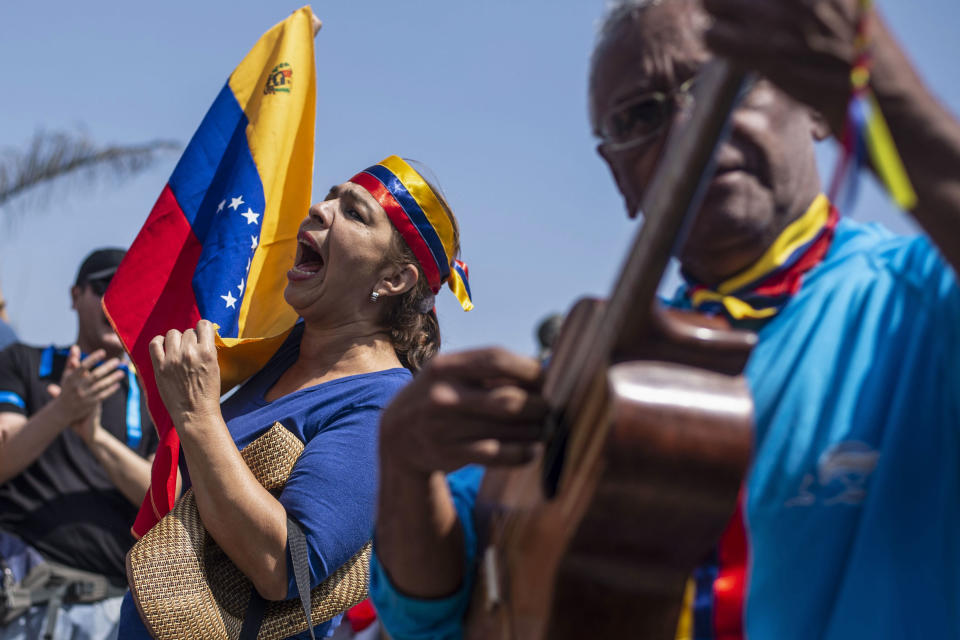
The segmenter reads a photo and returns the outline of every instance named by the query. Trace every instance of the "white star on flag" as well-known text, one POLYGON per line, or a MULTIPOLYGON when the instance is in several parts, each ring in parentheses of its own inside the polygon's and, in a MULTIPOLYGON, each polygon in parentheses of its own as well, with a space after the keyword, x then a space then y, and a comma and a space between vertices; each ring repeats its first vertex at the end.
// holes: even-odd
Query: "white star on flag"
POLYGON ((225 295, 219 296, 224 300, 226 304, 226 308, 235 308, 235 304, 237 300, 230 291, 225 295))
POLYGON ((258 240, 257 236, 252 236, 251 234, 251 249, 256 249, 257 247, 258 240))
POLYGON ((252 211, 252 208, 248 207, 248 211, 240 215, 247 219, 247 224, 253 224, 258 222, 259 214, 252 211))
POLYGON ((219 204, 217 208, 217 213, 219 214, 223 209, 226 203, 226 201, 224 198, 219 204))
POLYGON ((239 290, 241 296, 242 296, 245 283, 243 278, 242 278, 240 283, 237 287, 239 290))
POLYGON ((236 211, 240 205, 244 204, 244 202, 241 195, 235 198, 231 198, 231 202, 228 206, 236 211))

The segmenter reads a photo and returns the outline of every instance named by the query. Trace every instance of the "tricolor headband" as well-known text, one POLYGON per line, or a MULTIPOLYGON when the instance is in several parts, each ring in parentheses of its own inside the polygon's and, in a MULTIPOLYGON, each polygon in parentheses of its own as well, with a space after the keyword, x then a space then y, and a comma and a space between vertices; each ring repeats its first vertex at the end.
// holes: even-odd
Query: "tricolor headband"
POLYGON ((438 294, 442 285, 446 281, 466 312, 473 308, 468 280, 467 265, 455 258, 455 245, 453 224, 445 211, 440 199, 428 182, 402 158, 394 155, 352 177, 349 182, 359 185, 369 192, 385 210, 390 220, 415 255, 434 294, 438 294))

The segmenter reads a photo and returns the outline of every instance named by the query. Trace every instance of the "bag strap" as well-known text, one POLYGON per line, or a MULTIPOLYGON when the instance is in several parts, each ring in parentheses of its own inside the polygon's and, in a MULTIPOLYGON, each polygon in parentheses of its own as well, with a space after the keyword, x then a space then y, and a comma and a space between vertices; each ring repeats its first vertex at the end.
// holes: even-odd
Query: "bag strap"
POLYGON ((242 625, 238 640, 256 640, 260 630, 266 609, 266 600, 259 594, 255 588, 251 587, 251 591, 250 598, 242 625))
MULTIPOLYGON (((306 536, 300 525, 288 515, 287 522, 287 542, 291 557, 295 580, 307 623, 307 627, 311 640, 316 640, 311 619, 311 598, 306 536)), ((266 600, 257 592, 255 588, 251 588, 251 595, 238 640, 255 640, 261 627, 266 610, 266 600)))
POLYGON ((305 615, 311 640, 315 640, 311 618, 311 597, 307 551, 307 543, 305 533, 298 523, 288 516, 287 525, 288 541, 294 572, 295 580, 305 615))

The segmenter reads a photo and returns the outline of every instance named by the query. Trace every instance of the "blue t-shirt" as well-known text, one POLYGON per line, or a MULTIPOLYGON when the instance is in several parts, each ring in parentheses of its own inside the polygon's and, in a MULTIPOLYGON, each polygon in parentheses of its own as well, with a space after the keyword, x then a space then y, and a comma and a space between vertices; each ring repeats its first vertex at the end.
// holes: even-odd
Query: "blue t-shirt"
MULTIPOLYGON (((758 333, 759 341, 747 364, 746 376, 755 400, 757 425, 754 462, 747 481, 746 518, 750 560, 745 617, 746 637, 758 639, 888 639, 960 636, 960 328, 960 292, 956 276, 926 237, 898 237, 879 227, 841 220, 826 259, 805 277, 801 291, 758 333)), ((461 620, 470 596, 468 583, 452 598, 430 601, 407 598, 393 588, 374 560, 372 596, 394 640, 461 637, 461 620)), ((472 476, 473 488, 454 492, 458 513, 471 513, 479 479, 472 476)), ((475 534, 467 548, 468 562, 475 568, 475 534)))
MULTIPOLYGON (((263 396, 297 359, 302 331, 301 323, 267 364, 222 405, 222 414, 237 446, 242 449, 278 421, 304 442, 305 447, 278 499, 289 515, 301 524, 307 539, 311 588, 318 586, 326 577, 344 563, 369 540, 374 521, 377 484, 377 439, 379 415, 395 393, 410 381, 412 375, 405 369, 399 368, 344 377, 303 389, 269 402, 263 396)), ((120 638, 148 638, 128 592, 121 618, 120 638)), ((287 559, 288 588, 287 599, 299 596, 289 553, 287 559)), ((329 635, 339 622, 339 617, 313 628, 318 636, 329 635)), ((310 638, 305 631, 295 638, 310 638)))

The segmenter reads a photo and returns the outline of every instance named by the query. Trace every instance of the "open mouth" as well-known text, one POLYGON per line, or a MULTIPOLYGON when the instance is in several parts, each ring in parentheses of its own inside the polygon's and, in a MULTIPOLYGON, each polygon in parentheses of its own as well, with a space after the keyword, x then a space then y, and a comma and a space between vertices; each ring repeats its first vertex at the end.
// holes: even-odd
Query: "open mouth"
POLYGON ((301 234, 298 238, 298 248, 294 264, 290 271, 291 273, 302 278, 310 277, 315 275, 323 269, 325 263, 323 257, 312 242, 312 239, 301 234))

